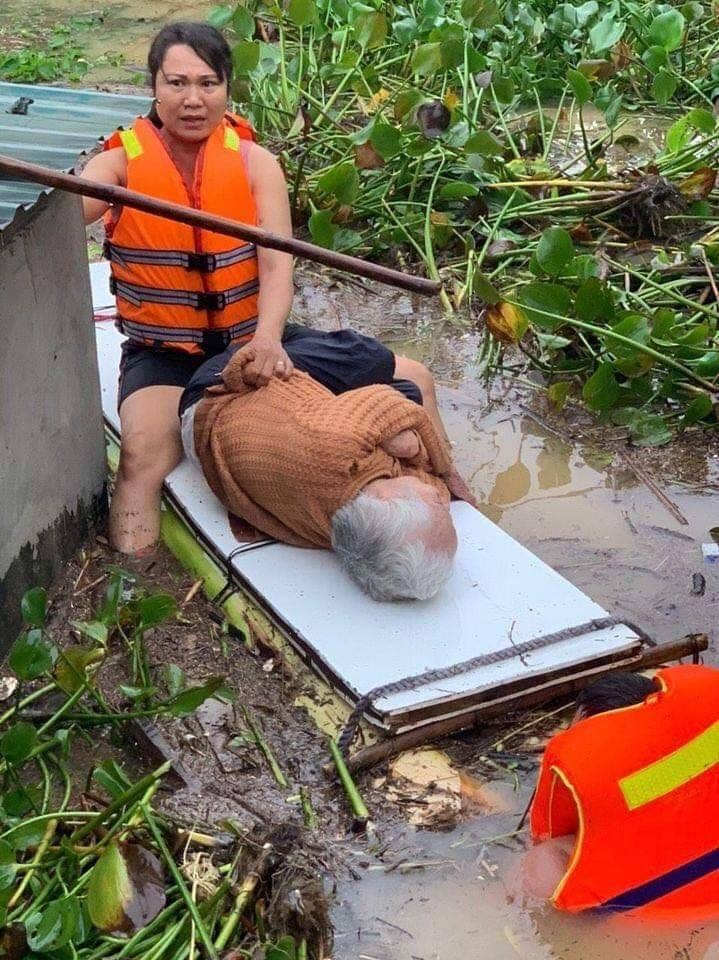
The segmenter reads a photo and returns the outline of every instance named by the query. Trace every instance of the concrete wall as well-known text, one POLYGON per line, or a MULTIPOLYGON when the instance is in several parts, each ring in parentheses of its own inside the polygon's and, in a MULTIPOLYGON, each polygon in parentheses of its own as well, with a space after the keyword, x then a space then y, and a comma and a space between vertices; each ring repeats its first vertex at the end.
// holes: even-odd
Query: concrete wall
POLYGON ((68 559, 91 532, 104 508, 106 471, 101 410, 84 229, 79 198, 54 191, 0 232, 0 652, 5 652, 20 628, 19 601, 25 590, 34 585, 50 586, 68 559))

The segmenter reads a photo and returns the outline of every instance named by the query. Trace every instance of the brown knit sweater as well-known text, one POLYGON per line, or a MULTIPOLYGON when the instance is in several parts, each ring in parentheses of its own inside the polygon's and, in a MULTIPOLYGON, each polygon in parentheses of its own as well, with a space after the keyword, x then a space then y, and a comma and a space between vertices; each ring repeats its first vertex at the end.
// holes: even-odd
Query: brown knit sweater
POLYGON ((225 386, 211 387, 197 406, 194 423, 194 437, 197 454, 210 487, 227 509, 269 536, 293 545, 329 548, 332 515, 372 480, 411 474, 439 488, 449 500, 449 492, 440 478, 451 470, 450 458, 423 409, 389 386, 379 385, 355 390, 336 396, 305 374, 296 372, 286 382, 273 378, 267 386, 255 390, 242 384, 239 374, 225 373, 225 386), (420 454, 411 461, 398 461, 378 446, 407 428, 416 432, 420 440, 420 454))

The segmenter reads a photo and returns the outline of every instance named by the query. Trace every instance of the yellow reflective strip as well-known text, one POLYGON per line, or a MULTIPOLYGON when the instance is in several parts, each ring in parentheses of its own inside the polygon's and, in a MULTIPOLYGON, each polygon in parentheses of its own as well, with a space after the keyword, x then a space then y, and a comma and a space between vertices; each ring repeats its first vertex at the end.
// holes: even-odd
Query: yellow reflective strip
POLYGON ((691 741, 667 756, 630 775, 619 780, 619 786, 629 809, 633 810, 669 793, 708 770, 719 761, 719 720, 691 741))
POLYGON ((237 151, 240 146, 240 138, 236 131, 230 126, 226 126, 224 136, 224 146, 229 149, 237 151))
POLYGON ((120 136, 123 146, 129 159, 134 159, 143 153, 143 148, 138 137, 133 130, 121 130, 120 136))

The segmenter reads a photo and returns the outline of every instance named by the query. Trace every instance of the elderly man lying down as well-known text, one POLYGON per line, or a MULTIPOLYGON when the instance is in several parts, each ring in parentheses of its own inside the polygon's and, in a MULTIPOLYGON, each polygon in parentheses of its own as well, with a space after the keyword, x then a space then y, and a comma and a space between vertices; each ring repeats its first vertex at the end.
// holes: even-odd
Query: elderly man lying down
POLYGON ((302 371, 302 358, 291 354, 296 369, 286 381, 274 377, 265 386, 252 386, 251 358, 245 355, 214 360, 210 387, 197 400, 197 381, 207 386, 208 376, 195 377, 181 403, 183 443, 188 457, 198 461, 212 490, 228 510, 264 534, 294 546, 332 548, 349 576, 374 599, 429 598, 440 589, 450 574, 457 541, 449 509, 452 465, 444 440, 439 437, 423 407, 402 394, 403 385, 376 384, 336 394, 302 371))

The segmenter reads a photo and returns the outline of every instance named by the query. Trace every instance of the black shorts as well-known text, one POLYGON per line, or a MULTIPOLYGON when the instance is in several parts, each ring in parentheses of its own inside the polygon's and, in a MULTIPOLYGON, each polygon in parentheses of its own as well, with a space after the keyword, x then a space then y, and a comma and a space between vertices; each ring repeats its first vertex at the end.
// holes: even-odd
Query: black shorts
POLYGON ((120 365, 118 397, 118 411, 122 404, 130 395, 143 388, 153 386, 174 386, 184 389, 193 375, 207 359, 206 355, 192 355, 178 350, 150 347, 127 339, 122 345, 120 365))
MULTIPOLYGON (((283 336, 283 346, 297 369, 308 374, 335 394, 374 384, 390 384, 415 403, 422 404, 420 389, 411 381, 394 379, 395 355, 379 341, 350 330, 325 332, 289 323, 283 336)), ((208 359, 193 372, 180 401, 179 415, 201 398, 206 388, 220 382, 220 374, 235 351, 241 348, 240 343, 208 359)))

